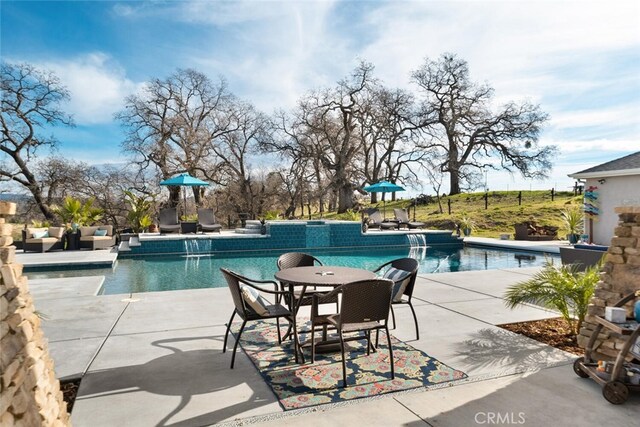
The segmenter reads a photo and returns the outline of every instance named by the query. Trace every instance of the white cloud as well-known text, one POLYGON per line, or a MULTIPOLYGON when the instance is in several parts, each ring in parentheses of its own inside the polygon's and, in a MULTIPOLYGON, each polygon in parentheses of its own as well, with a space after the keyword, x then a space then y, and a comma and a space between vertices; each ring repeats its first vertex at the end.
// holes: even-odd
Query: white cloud
MULTIPOLYGON (((551 125, 560 128, 573 128, 599 126, 610 126, 615 125, 616 127, 633 126, 637 126, 640 113, 640 104, 636 103, 630 103, 607 108, 599 108, 584 110, 578 110, 559 112, 553 114, 551 120, 551 125)), ((640 144, 640 137, 638 139, 640 144)))
POLYGON ((113 114, 124 106, 124 98, 138 90, 140 85, 127 78, 125 70, 106 54, 97 52, 70 59, 53 60, 37 64, 41 67, 52 70, 69 90, 71 95, 71 99, 66 110, 72 113, 77 124, 93 124, 108 123, 113 121, 113 114))

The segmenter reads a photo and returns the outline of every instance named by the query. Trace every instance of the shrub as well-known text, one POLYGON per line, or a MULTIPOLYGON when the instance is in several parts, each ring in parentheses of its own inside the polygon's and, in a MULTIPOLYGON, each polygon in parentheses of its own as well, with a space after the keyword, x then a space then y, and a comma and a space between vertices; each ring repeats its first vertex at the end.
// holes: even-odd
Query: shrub
POLYGON ((509 287, 505 293, 504 297, 506 305, 512 309, 522 304, 530 303, 557 310, 568 324, 574 334, 578 334, 587 312, 588 304, 595 290, 599 277, 600 264, 588 268, 583 272, 579 272, 576 265, 554 265, 551 261, 547 260, 542 270, 534 275, 531 279, 509 287))

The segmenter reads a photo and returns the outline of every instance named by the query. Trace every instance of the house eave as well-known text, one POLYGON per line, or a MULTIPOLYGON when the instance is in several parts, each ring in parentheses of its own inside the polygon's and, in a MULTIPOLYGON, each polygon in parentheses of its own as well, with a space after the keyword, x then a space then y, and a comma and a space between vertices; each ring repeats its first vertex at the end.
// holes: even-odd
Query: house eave
POLYGON ((640 175, 640 168, 634 168, 632 169, 613 170, 607 171, 600 171, 583 173, 579 173, 569 174, 568 176, 575 179, 603 178, 622 176, 640 175))

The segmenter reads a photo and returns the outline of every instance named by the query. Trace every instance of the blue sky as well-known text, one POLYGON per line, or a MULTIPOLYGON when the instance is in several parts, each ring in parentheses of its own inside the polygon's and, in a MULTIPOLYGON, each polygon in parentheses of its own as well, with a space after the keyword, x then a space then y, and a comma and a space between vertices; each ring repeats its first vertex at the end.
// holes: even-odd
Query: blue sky
POLYGON ((224 75, 232 91, 269 114, 275 108, 291 108, 299 96, 309 89, 330 85, 348 74, 360 58, 375 63, 377 76, 390 86, 412 88, 408 75, 428 57, 437 58, 442 52, 454 52, 469 62, 472 79, 489 82, 495 89, 496 105, 512 100, 531 100, 552 116, 540 139, 542 144, 556 144, 562 149, 549 180, 529 182, 506 174, 490 172, 487 179, 490 189, 566 188, 573 182, 565 175, 640 150, 640 1, 616 1, 614 7, 606 2, 534 1, 277 1, 155 1, 151 2, 83 1, 2 1, 1 8, 1 52, 3 60, 32 63, 56 72, 73 95, 66 109, 75 116, 76 128, 56 129, 62 155, 91 163, 123 161, 119 146, 124 133, 111 117, 122 108, 124 97, 136 91, 151 77, 165 77, 177 68, 192 67, 214 78, 224 75))

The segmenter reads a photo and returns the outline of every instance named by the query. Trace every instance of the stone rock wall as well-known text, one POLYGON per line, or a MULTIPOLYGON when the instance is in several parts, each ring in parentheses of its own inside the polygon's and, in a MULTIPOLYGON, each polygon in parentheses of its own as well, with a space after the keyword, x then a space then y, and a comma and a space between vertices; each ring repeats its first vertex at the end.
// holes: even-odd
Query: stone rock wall
POLYGON ((36 314, 26 277, 22 275, 22 265, 14 262, 16 248, 12 244, 11 232, 13 227, 5 221, 7 217, 15 214, 16 203, 0 202, 0 367, 0 426, 6 427, 13 426, 70 426, 69 418, 58 380, 55 376, 53 362, 49 354, 47 342, 40 327, 40 319, 36 314))
MULTIPOLYGON (((640 289, 640 206, 616 207, 615 211, 619 216, 619 222, 615 230, 600 276, 600 280, 596 287, 595 293, 589 305, 588 312, 578 337, 579 346, 585 347, 597 325, 593 316, 604 316, 606 306, 612 306, 625 296, 640 289)), ((592 356, 598 359, 610 359, 616 357, 624 342, 614 337, 604 328, 596 342, 596 351, 592 356)), ((626 306, 628 317, 632 317, 633 301, 626 306)))

